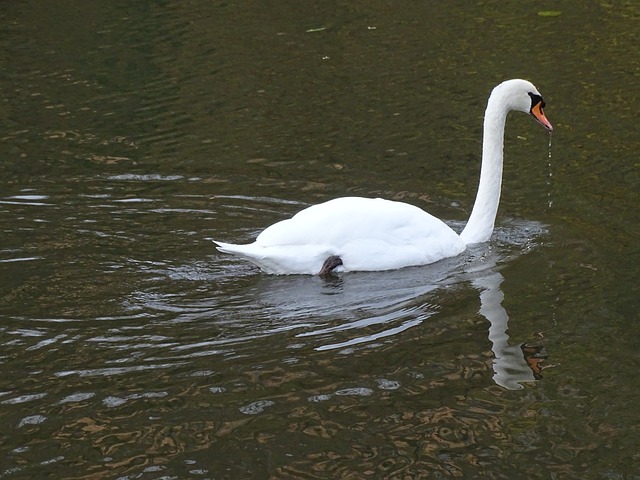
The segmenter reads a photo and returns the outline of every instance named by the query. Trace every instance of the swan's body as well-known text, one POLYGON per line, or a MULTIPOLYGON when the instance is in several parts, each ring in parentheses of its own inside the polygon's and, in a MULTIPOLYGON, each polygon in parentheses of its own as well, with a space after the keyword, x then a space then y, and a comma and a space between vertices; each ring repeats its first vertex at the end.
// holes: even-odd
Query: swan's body
POLYGON ((444 258, 457 255, 465 249, 465 244, 455 232, 441 221, 415 206, 404 203, 386 200, 355 197, 342 197, 304 209, 293 217, 270 226, 259 235, 254 243, 247 245, 233 245, 217 242, 219 250, 235 254, 252 262, 268 273, 283 274, 316 274, 320 272, 326 259, 332 256, 339 256, 346 271, 365 271, 390 270, 412 265, 428 264, 444 258))
POLYGON ((468 244, 484 242, 489 239, 493 230, 499 202, 502 177, 504 128, 507 114, 511 109, 530 113, 551 132, 553 128, 543 113, 544 102, 537 90, 530 82, 523 80, 509 80, 499 85, 492 91, 485 113, 481 173, 478 191, 472 214, 460 236, 439 219, 412 205, 388 200, 353 197, 339 198, 304 209, 290 219, 281 221, 265 229, 252 244, 239 245, 217 242, 218 250, 245 258, 270 274, 324 274, 334 269, 344 271, 371 271, 396 269, 409 266, 423 265, 460 254, 468 244))

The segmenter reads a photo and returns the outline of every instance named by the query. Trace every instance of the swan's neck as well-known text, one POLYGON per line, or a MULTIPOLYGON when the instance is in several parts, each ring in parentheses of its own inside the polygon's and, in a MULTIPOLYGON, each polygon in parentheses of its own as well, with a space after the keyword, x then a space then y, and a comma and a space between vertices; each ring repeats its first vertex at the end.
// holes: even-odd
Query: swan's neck
POLYGON ((478 191, 471 215, 464 229, 460 235, 461 239, 467 244, 478 243, 488 241, 491 236, 493 230, 498 208, 501 190, 503 163, 503 149, 505 122, 508 110, 499 99, 491 97, 485 112, 483 137, 482 160, 478 191))

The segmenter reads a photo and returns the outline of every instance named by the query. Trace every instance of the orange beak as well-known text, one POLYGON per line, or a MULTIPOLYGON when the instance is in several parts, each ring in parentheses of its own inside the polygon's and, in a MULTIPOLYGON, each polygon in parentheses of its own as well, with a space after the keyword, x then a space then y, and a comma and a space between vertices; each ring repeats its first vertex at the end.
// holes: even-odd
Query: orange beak
POLYGON ((549 121, 546 117, 543 111, 542 104, 544 102, 538 102, 532 107, 530 112, 538 122, 546 128, 549 132, 553 132, 553 127, 549 121))

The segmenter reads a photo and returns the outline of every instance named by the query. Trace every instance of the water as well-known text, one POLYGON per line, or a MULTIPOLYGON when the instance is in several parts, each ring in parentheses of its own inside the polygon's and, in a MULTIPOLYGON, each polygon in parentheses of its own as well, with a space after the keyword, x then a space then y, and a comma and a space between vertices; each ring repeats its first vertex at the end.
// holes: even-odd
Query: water
POLYGON ((548 167, 549 167, 547 184, 548 190, 548 206, 550 210, 553 206, 553 199, 552 194, 553 188, 552 184, 553 178, 553 173, 551 155, 552 157, 551 149, 552 141, 552 137, 553 136, 549 135, 549 152, 548 156, 549 160, 548 167))
POLYGON ((89 5, 81 2, 11 3, 1 6, 0 153, 0 478, 567 478, 640 478, 638 384, 639 293, 637 116, 639 63, 636 3, 569 3, 555 6, 562 14, 549 16, 546 7, 523 3, 441 4, 240 4, 198 2, 89 5), (503 196, 493 241, 435 265, 391 272, 343 274, 334 279, 266 276, 250 265, 216 252, 210 239, 249 242, 261 229, 309 205, 341 195, 383 196, 416 204, 460 229, 469 214, 477 184, 482 114, 489 89, 509 76, 530 78, 543 93, 555 131, 552 152, 542 128, 525 115, 510 114, 507 126, 503 196))

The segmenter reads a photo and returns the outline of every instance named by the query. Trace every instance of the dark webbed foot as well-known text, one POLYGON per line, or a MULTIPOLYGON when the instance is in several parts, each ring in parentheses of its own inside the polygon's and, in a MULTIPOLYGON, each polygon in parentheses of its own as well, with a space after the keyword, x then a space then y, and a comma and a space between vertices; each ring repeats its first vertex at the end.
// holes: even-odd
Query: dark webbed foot
POLYGON ((334 255, 327 258, 324 263, 318 275, 323 276, 329 275, 336 267, 343 265, 343 263, 340 257, 334 255))

